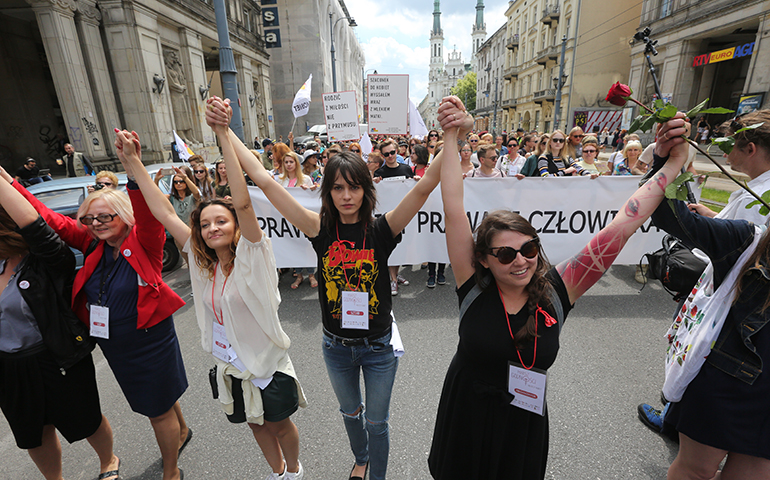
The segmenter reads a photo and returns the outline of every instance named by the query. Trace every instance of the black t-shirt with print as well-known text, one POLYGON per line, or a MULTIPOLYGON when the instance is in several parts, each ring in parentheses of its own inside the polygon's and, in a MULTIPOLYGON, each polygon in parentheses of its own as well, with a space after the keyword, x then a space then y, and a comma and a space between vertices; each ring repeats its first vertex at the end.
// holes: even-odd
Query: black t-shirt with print
POLYGON ((310 239, 318 258, 318 270, 316 274, 324 328, 335 335, 346 338, 356 338, 369 337, 388 330, 391 325, 391 313, 392 301, 388 268, 388 258, 402 238, 400 233, 394 238, 384 214, 367 226, 366 238, 364 243, 362 223, 348 224, 338 223, 339 242, 336 229, 328 232, 323 226, 317 237, 310 239), (341 291, 369 291, 369 330, 349 329, 342 329, 341 291))

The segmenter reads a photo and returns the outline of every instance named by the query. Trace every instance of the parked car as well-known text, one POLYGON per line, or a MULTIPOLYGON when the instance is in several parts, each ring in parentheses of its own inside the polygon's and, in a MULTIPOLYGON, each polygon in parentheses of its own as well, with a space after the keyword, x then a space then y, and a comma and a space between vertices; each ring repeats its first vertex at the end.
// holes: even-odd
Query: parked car
MULTIPOLYGON (((94 185, 94 176, 84 176, 80 177, 57 179, 30 186, 27 190, 53 211, 70 217, 74 219, 80 206, 88 194, 88 187, 94 185)), ((181 255, 171 235, 167 231, 163 254, 163 272, 173 270, 179 262, 181 255)), ((178 167, 184 165, 180 163, 147 164, 146 168, 152 177, 161 169, 170 169, 174 166, 178 167)), ((159 183, 160 190, 167 194, 170 192, 172 175, 165 175, 159 183)), ((128 180, 125 173, 118 173, 119 189, 125 191, 125 186, 128 180)), ((79 250, 73 249, 76 256, 77 268, 81 268, 84 260, 83 255, 79 250)))
POLYGON ((309 128, 306 134, 303 135, 294 139, 294 145, 306 144, 306 143, 314 140, 315 135, 318 135, 322 143, 327 143, 326 124, 320 124, 319 125, 315 125, 309 128))

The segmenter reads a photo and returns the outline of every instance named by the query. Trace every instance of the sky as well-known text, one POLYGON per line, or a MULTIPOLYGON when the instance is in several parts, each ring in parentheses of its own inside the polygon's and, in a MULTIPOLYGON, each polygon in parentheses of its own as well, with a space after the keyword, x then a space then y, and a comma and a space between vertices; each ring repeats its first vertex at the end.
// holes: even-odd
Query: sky
MULTIPOLYGON (((379 74, 406 73, 410 75, 409 96, 417 106, 427 93, 430 56, 430 31, 433 25, 434 0, 346 0, 346 7, 359 26, 354 28, 365 53, 366 62, 365 71, 369 74, 376 69, 379 74)), ((471 32, 475 19, 476 0, 445 0, 440 3, 441 22, 444 38, 444 62, 455 46, 461 52, 464 63, 471 63, 471 32)), ((508 6, 508 0, 485 0, 484 18, 488 38, 507 21, 504 14, 508 6)))

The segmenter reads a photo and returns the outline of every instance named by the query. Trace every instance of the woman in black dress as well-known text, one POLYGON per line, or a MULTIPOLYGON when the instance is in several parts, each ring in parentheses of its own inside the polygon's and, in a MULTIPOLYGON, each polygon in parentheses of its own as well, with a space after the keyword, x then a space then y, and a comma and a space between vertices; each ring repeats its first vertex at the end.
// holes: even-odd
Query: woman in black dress
MULTIPOLYGON (((678 158, 664 166, 657 175, 634 194, 609 225, 600 231, 578 254, 555 267, 550 266, 543 252, 535 229, 520 215, 507 211, 492 212, 481 223, 474 238, 463 205, 463 181, 459 162, 446 161, 442 166, 441 185, 445 216, 447 249, 458 286, 457 292, 461 306, 460 341, 444 383, 429 460, 430 473, 437 479, 475 478, 532 480, 544 477, 548 451, 548 420, 545 393, 515 384, 512 377, 535 379, 543 386, 546 379, 539 377, 554 363, 559 347, 559 334, 564 318, 579 297, 597 281, 618 255, 628 239, 648 218, 663 198, 665 186, 676 178, 684 160, 678 158)), ((658 147, 664 155, 673 146, 685 141, 677 137, 685 132, 683 118, 677 118, 660 127, 658 138, 669 139, 659 143, 658 147)), ((445 133, 445 158, 456 158, 457 122, 450 116, 442 115, 440 110, 439 118, 445 133)), ((459 99, 450 96, 449 101, 459 103, 459 99)))

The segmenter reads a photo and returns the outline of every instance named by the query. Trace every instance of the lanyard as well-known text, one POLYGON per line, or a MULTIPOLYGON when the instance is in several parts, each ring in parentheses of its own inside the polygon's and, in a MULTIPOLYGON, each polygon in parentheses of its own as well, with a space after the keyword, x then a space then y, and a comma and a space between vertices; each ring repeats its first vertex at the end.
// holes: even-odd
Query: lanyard
MULTIPOLYGON (((105 291, 106 282, 113 276, 118 265, 119 261, 121 257, 119 254, 112 267, 105 277, 106 268, 106 254, 108 254, 107 249, 107 245, 105 242, 105 250, 103 255, 101 259, 101 282, 98 299, 97 305, 102 306, 102 298, 105 291)), ((111 256, 112 252, 112 248, 109 253, 111 256)))
POLYGON ((223 325, 222 300, 225 288, 228 278, 229 277, 225 276, 220 295, 220 300, 219 317, 217 317, 217 312, 214 301, 214 294, 216 282, 216 275, 218 270, 219 264, 218 260, 215 268, 215 272, 212 287, 212 299, 211 297, 212 305, 212 309, 214 313, 215 319, 220 325, 223 325))
MULTIPOLYGON (((342 269, 345 276, 346 282, 346 287, 350 292, 350 283, 347 274, 347 270, 344 265, 342 269)), ((360 284, 361 278, 360 271, 362 268, 362 266, 359 266, 358 278, 358 282, 355 290, 352 291, 359 291, 360 284)), ((363 245, 362 250, 365 250, 366 232, 368 227, 368 223, 365 225, 363 239, 363 245)), ((339 221, 335 224, 338 243, 341 243, 339 232, 339 221)), ((355 241, 354 244, 355 247, 355 241)))
MULTIPOLYGON (((538 307, 534 315, 536 323, 535 326, 534 347, 533 360, 528 368, 523 361, 518 347, 514 344, 518 356, 521 364, 527 371, 533 368, 536 359, 537 347, 537 341, 538 337, 537 332, 537 313, 541 312, 546 315, 547 315, 538 304, 538 307)), ((503 304, 506 319, 509 331, 511 337, 515 342, 515 339, 511 329, 509 317, 503 296, 498 284, 497 287, 501 301, 503 304)))

